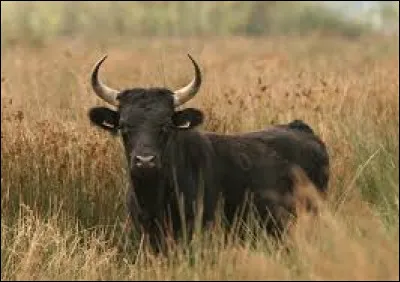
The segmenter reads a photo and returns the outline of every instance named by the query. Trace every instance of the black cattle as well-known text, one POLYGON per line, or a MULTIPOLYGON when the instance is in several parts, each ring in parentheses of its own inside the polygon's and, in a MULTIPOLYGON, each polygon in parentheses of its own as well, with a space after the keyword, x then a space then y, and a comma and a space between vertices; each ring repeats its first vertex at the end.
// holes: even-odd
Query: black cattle
POLYGON ((90 121, 114 134, 119 132, 122 138, 130 173, 130 186, 127 203, 131 218, 150 235, 154 243, 168 226, 172 226, 173 234, 179 234, 183 221, 188 228, 192 225, 200 204, 202 208, 203 225, 213 221, 218 201, 222 197, 224 204, 224 214, 228 223, 232 223, 235 215, 242 206, 247 195, 251 195, 259 215, 265 220, 273 216, 267 225, 267 231, 272 232, 283 226, 279 211, 283 208, 290 211, 293 207, 287 206, 282 199, 294 194, 293 168, 301 168, 319 191, 325 192, 327 188, 329 163, 326 149, 324 144, 307 124, 299 120, 260 131, 237 135, 226 135, 200 132, 195 128, 203 122, 203 113, 196 108, 176 109, 197 94, 201 84, 201 73, 197 64, 189 54, 195 70, 195 77, 185 88, 174 91, 164 88, 136 88, 118 91, 105 86, 98 78, 98 71, 106 56, 97 63, 92 74, 91 81, 95 93, 101 98, 117 108, 94 107, 89 110, 90 121), (181 221, 183 213, 186 220, 181 221))

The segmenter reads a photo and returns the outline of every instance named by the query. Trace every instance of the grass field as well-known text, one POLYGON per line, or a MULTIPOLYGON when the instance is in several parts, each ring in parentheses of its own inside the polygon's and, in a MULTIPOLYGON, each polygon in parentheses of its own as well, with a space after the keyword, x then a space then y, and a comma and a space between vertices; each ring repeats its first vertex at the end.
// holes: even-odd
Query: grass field
POLYGON ((226 279, 262 280, 283 279, 312 279, 399 280, 399 160, 398 39, 364 38, 357 41, 311 36, 306 38, 284 37, 253 39, 234 37, 214 39, 136 39, 118 44, 98 45, 71 39, 49 43, 39 48, 20 45, 2 49, 1 92, 2 113, 1 120, 1 219, 1 279, 90 279, 94 280, 117 279, 169 280, 226 279), (201 108, 207 116, 202 129, 224 133, 232 133, 254 130, 295 119, 302 119, 309 123, 327 144, 332 164, 328 198, 317 218, 301 217, 287 240, 291 250, 287 253, 260 233, 254 246, 238 244, 235 240, 224 241, 221 231, 201 235, 194 240, 192 254, 180 244, 172 250, 169 258, 154 256, 137 240, 122 231, 127 215, 125 208, 126 174, 122 145, 119 140, 91 126, 86 115, 89 107, 104 104, 92 92, 88 78, 94 63, 106 52, 109 56, 100 75, 109 85, 119 88, 134 86, 164 86, 176 88, 186 84, 192 76, 192 67, 186 55, 189 51, 198 62, 204 74, 203 86, 198 96, 186 105, 201 108))

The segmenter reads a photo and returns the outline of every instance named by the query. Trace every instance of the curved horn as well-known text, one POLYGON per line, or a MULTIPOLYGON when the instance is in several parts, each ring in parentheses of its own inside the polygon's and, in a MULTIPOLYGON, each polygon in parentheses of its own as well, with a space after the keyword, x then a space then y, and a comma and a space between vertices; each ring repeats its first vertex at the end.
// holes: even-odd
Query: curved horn
POLYGON ((174 101, 175 107, 177 107, 185 103, 194 97, 195 95, 199 90, 202 81, 201 72, 199 67, 196 62, 191 56, 192 55, 188 54, 189 59, 192 61, 195 71, 195 75, 193 79, 189 84, 182 88, 174 91, 174 101))
POLYGON ((95 94, 108 103, 114 106, 118 106, 118 102, 116 98, 116 96, 119 92, 120 91, 110 88, 101 82, 98 78, 98 72, 101 65, 107 57, 107 55, 104 56, 104 57, 97 62, 92 73, 91 78, 91 85, 95 93, 95 94))

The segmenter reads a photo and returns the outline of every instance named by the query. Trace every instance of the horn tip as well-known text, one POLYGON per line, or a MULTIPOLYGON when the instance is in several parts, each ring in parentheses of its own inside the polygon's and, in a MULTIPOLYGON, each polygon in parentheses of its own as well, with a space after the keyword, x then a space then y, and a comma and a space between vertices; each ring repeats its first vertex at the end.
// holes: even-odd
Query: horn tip
POLYGON ((105 54, 102 58, 98 60, 94 66, 94 69, 92 75, 97 75, 98 70, 104 61, 108 56, 108 54, 105 54))
POLYGON ((108 54, 107 54, 103 55, 103 56, 99 61, 99 62, 103 62, 108 56, 108 54))
POLYGON ((193 61, 194 60, 192 56, 191 57, 190 53, 187 53, 187 55, 189 58, 190 59, 193 61))
POLYGON ((197 72, 201 71, 200 70, 198 65, 195 59, 188 53, 187 54, 188 56, 190 60, 191 60, 195 67, 196 71, 197 72))

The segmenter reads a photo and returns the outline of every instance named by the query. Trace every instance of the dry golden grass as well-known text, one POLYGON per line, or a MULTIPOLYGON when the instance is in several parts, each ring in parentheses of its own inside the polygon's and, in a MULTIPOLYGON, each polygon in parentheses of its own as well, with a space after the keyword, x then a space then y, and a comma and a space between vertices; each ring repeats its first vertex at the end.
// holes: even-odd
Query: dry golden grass
POLYGON ((1 279, 154 279, 159 280, 188 279, 225 280, 320 279, 399 280, 398 177, 399 106, 398 101, 398 44, 373 37, 351 42, 336 38, 281 38, 269 39, 225 38, 221 39, 151 40, 141 39, 110 46, 96 46, 76 40, 54 42, 39 49, 26 46, 18 46, 3 51, 1 79, 2 126, 1 231, 1 279), (200 64, 204 74, 204 84, 198 96, 187 104, 205 110, 206 120, 202 130, 231 133, 255 130, 294 119, 302 119, 309 123, 327 144, 332 162, 329 196, 321 205, 319 217, 300 216, 298 223, 292 227, 286 243, 290 251, 272 242, 261 233, 255 239, 255 246, 238 244, 235 240, 224 241, 220 230, 199 235, 192 243, 192 252, 178 244, 169 258, 155 257, 140 242, 122 231, 126 216, 125 206, 126 174, 121 143, 89 124, 86 114, 89 108, 104 103, 94 96, 89 84, 89 75, 95 61, 106 52, 109 56, 100 75, 109 84, 117 88, 136 86, 155 86, 180 87, 192 77, 192 67, 186 55, 189 51, 200 64))

